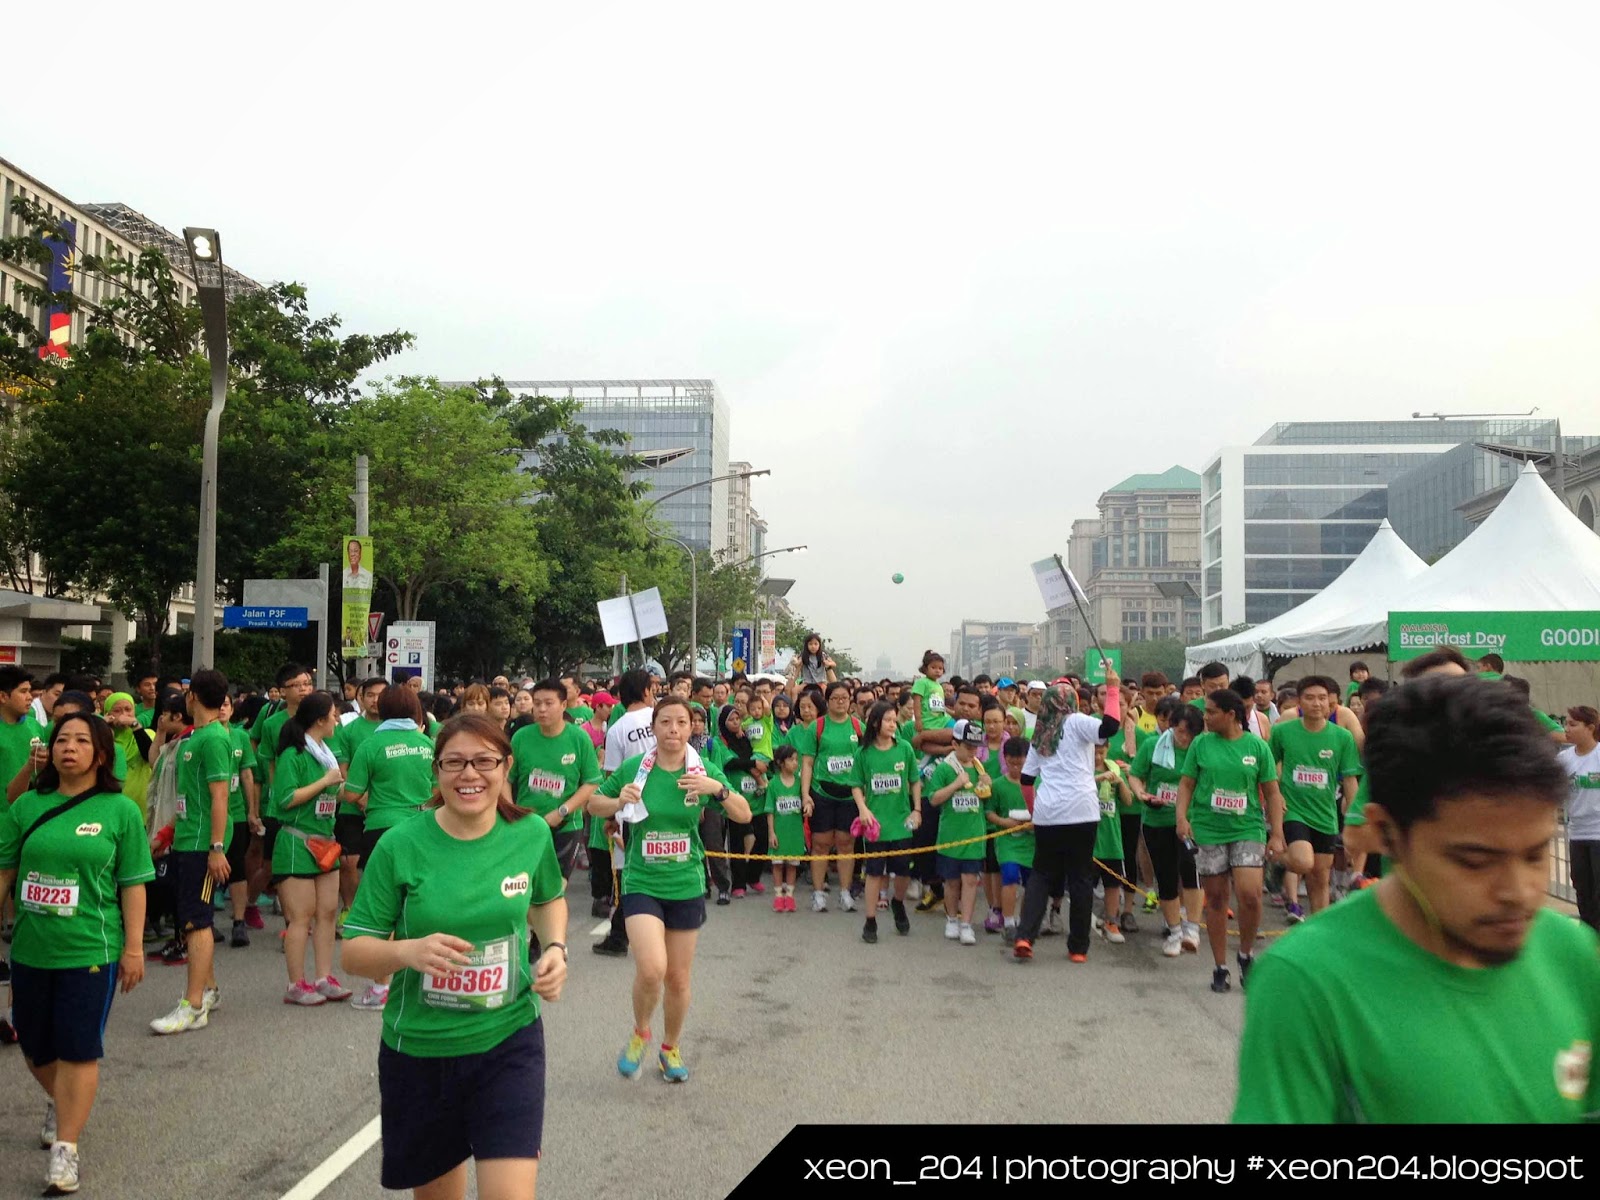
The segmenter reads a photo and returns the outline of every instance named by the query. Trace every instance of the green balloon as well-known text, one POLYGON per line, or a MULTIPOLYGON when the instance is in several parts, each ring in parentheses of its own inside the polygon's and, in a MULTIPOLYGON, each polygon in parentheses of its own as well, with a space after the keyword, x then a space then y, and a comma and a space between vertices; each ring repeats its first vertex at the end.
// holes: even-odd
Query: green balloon
POLYGON ((892 581, 896 584, 900 584, 904 582, 904 574, 896 572, 892 577, 892 581))

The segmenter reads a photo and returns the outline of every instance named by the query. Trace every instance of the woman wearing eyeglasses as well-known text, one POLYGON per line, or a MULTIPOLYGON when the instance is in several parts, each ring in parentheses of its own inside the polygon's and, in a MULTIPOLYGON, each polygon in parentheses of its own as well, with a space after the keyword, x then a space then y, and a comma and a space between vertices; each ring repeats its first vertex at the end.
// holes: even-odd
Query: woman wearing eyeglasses
POLYGON ((383 1156, 381 1185, 431 1197, 465 1195, 467 1159, 476 1161, 478 1195, 533 1198, 542 1137, 545 1059, 539 1000, 558 1000, 566 975, 567 905, 550 826, 509 802, 510 748, 499 721, 470 713, 447 722, 434 745, 436 789, 427 812, 390 828, 375 846, 345 926, 344 961, 347 970, 372 979, 392 974, 394 1001, 385 1005, 379 1067, 383 1156), (529 964, 529 924, 542 949, 536 965, 529 964))

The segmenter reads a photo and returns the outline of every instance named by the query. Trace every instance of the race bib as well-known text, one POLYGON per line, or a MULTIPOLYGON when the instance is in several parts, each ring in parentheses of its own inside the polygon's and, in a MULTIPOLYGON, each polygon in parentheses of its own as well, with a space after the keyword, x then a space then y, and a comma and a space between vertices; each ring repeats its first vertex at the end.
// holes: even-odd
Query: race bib
POLYGON ((458 973, 446 976, 424 975, 422 981, 423 1000, 427 1005, 438 1008, 462 1011, 491 1009, 503 1006, 511 992, 514 977, 513 950, 517 945, 517 938, 505 938, 490 942, 469 952, 469 963, 458 973))
POLYGON ((741 780, 740 787, 741 792, 748 796, 754 796, 758 790, 758 782, 754 776, 747 775, 741 780))
POLYGON ((181 820, 186 818, 187 812, 187 803, 186 798, 183 794, 179 793, 176 797, 174 810, 176 819, 181 820))
POLYGON ((337 808, 337 798, 324 793, 315 799, 315 816, 320 819, 335 817, 337 808))
POLYGON ((240 777, 238 773, 234 773, 231 777, 230 782, 230 791, 236 792, 239 791, 241 786, 240 777))
POLYGON ((71 917, 75 915, 79 903, 80 889, 75 877, 60 878, 31 871, 29 875, 22 883, 20 893, 23 906, 27 911, 44 915, 71 917))
POLYGON ((925 697, 925 701, 928 708, 935 713, 940 713, 944 712, 946 707, 944 698, 941 692, 925 697))
POLYGON ((1116 811, 1116 806, 1114 802, 1106 800, 1099 801, 1099 808, 1102 818, 1115 815, 1116 811))
POLYGON ((1178 785, 1171 783, 1163 783, 1157 786, 1155 797, 1158 803, 1164 805, 1177 805, 1179 790, 1178 785))
POLYGON ((826 759, 826 768, 829 773, 836 776, 848 773, 854 766, 854 757, 834 755, 826 759))
POLYGON ((1231 813, 1244 813, 1247 809, 1248 804, 1246 795, 1241 792, 1232 792, 1219 789, 1212 793, 1211 806, 1216 811, 1231 813))
POLYGON ((953 810, 959 812, 978 812, 981 807, 979 798, 974 792, 964 791, 956 793, 952 798, 951 805, 953 810))
POLYGON ((1293 783, 1300 786, 1319 789, 1326 789, 1329 785, 1329 772, 1304 766, 1295 766, 1292 777, 1293 783))
POLYGON ((746 725, 743 731, 747 739, 753 742, 761 741, 765 735, 765 729, 762 723, 757 722, 746 725))
POLYGON ((691 838, 685 833, 662 833, 646 832, 641 840, 641 852, 644 862, 687 862, 691 851, 691 838))
POLYGON ((895 794, 901 790, 902 781, 900 775, 896 773, 887 774, 877 773, 871 777, 870 788, 872 794, 877 795, 895 794))
POLYGON ((786 796, 775 799, 775 814, 781 815, 799 814, 802 810, 802 799, 798 796, 786 796))
POLYGON ((530 792, 546 794, 558 798, 563 795, 566 785, 566 780, 561 776, 541 770, 534 770, 528 775, 527 786, 530 792))

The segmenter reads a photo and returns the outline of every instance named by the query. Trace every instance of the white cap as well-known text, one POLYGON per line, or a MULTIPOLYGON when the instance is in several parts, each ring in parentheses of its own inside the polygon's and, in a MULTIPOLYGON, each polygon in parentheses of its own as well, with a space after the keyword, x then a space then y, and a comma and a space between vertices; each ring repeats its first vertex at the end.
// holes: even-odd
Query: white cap
POLYGON ((1041 691, 1047 690, 1047 685, 1041 680, 1032 680, 1027 685, 1027 690, 1032 691, 1036 690, 1041 691))

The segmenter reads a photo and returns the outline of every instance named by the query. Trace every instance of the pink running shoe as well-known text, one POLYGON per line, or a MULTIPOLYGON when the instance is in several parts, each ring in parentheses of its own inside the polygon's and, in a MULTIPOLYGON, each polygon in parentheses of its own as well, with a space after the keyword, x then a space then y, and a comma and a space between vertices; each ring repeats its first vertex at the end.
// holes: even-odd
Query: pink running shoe
POLYGON ((750 884, 749 891, 757 895, 763 895, 766 890, 764 884, 758 880, 750 884))

